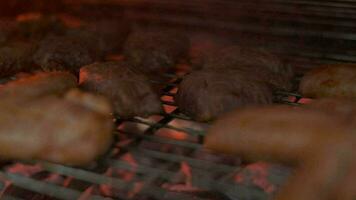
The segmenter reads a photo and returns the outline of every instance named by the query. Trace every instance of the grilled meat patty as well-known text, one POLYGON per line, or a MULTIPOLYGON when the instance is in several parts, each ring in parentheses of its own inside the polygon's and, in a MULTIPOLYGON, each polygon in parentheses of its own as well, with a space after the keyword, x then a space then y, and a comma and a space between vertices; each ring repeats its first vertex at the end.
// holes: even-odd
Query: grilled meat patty
POLYGON ((264 104, 268 104, 272 103, 272 92, 270 87, 266 84, 260 81, 254 79, 250 79, 246 74, 233 70, 227 70, 223 71, 210 69, 210 70, 195 71, 185 77, 179 85, 175 100, 180 110, 184 113, 196 120, 201 121, 209 121, 224 113, 247 105, 264 104))
POLYGON ((356 64, 335 64, 333 65, 322 66, 312 70, 305 74, 301 81, 299 88, 300 93, 306 97, 317 98, 326 97, 347 98, 352 100, 356 99, 356 64))
POLYGON ((4 77, 13 75, 20 72, 27 72, 35 69, 35 66, 33 65, 33 61, 32 57, 35 50, 35 44, 26 42, 11 42, 13 43, 8 43, 0 47, 0 77, 4 77))
POLYGON ((188 53, 189 46, 189 39, 183 34, 177 32, 165 30, 159 30, 155 31, 151 30, 137 30, 130 34, 125 44, 124 49, 124 54, 126 57, 128 62, 134 67, 144 72, 158 73, 172 71, 179 60, 183 57, 188 53))
POLYGON ((200 67, 203 69, 219 69, 223 70, 228 69, 232 69, 246 73, 250 73, 251 78, 255 77, 256 78, 269 84, 275 89, 290 90, 292 86, 291 81, 293 77, 294 73, 292 68, 284 63, 276 56, 264 50, 255 48, 235 46, 230 46, 215 51, 211 51, 205 55, 205 57, 201 59, 200 67))
POLYGON ((156 114, 162 112, 162 106, 158 95, 156 94, 145 76, 129 67, 125 62, 105 62, 103 63, 95 63, 81 68, 80 73, 80 84, 81 88, 106 96, 111 102, 113 106, 114 112, 122 118, 128 118, 136 116, 147 116, 151 114, 156 114))
POLYGON ((55 70, 67 71, 75 73, 79 72, 80 67, 90 64, 96 61, 98 56, 95 49, 90 46, 86 44, 82 41, 72 37, 64 36, 51 36, 44 38, 40 43, 36 52, 34 56, 34 60, 36 64, 40 66, 43 70, 48 71, 57 71, 55 70))

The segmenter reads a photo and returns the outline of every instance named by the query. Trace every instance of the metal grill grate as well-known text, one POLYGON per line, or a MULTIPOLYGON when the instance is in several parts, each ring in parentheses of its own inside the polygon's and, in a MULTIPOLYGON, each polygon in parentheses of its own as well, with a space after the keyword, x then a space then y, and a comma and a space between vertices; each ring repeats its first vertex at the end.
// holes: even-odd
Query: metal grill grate
MULTIPOLYGON (((192 185, 203 190, 212 191, 216 195, 220 193, 216 191, 219 187, 227 190, 240 191, 241 197, 248 195, 264 196, 264 192, 257 190, 253 192, 245 188, 223 182, 226 176, 239 170, 238 166, 223 164, 209 160, 205 160, 195 157, 195 153, 202 148, 202 139, 208 126, 197 123, 180 113, 171 98, 163 101, 167 112, 152 119, 135 118, 124 121, 117 118, 118 129, 115 133, 116 143, 107 155, 97 162, 101 165, 88 169, 74 168, 46 162, 38 162, 26 163, 26 165, 39 166, 39 170, 29 176, 9 172, 5 170, 0 173, 2 180, 10 181, 9 185, 3 184, 3 199, 26 199, 30 197, 34 199, 45 199, 49 197, 60 199, 124 199, 128 198, 127 194, 121 191, 133 191, 140 185, 139 195, 156 199, 208 199, 191 192, 173 192, 162 188, 162 183, 171 181, 180 173, 179 166, 185 162, 191 169, 193 176, 192 185), (134 173, 132 180, 126 180, 122 177, 116 177, 107 173, 108 169, 113 170, 124 170, 127 174, 134 173), (156 134, 164 129, 172 133, 187 135, 187 139, 181 140, 167 137, 156 134), (169 144, 171 149, 179 148, 179 152, 162 151, 150 148, 149 144, 160 144, 165 145, 169 144), (108 195, 104 191, 92 192, 103 186, 107 186, 118 193, 108 195), (128 132, 125 128, 125 124, 131 129, 133 125, 142 129, 136 132, 128 132), (52 182, 45 179, 56 174, 60 180, 52 182), (132 156, 136 163, 122 158, 128 155, 132 156), (120 144, 120 137, 126 137, 127 144, 120 144), (20 187, 23 191, 23 193, 18 193, 20 187), (142 144, 149 142, 146 146, 142 144), (221 177, 216 180, 216 176, 221 177)), ((297 103, 300 97, 298 95, 281 93, 279 101, 293 104, 297 103), (290 95, 296 97, 293 102, 284 98, 290 95)), ((181 78, 177 77, 164 90, 163 99, 175 95, 171 91, 175 89, 181 78)), ((220 195, 220 199, 225 198, 220 195)))

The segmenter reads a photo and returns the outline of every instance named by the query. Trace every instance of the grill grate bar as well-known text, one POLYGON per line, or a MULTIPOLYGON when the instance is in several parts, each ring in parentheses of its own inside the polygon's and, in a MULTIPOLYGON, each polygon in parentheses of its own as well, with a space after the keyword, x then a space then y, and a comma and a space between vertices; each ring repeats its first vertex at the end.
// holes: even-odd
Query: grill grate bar
MULTIPOLYGON (((221 164, 216 164, 212 162, 196 159, 181 155, 178 155, 169 153, 165 153, 157 151, 145 149, 141 148, 143 147, 138 147, 139 153, 141 153, 153 158, 158 159, 169 161, 177 163, 187 162, 190 165, 196 168, 204 169, 208 171, 218 171, 229 172, 235 169, 237 168, 232 166, 221 164)), ((132 149, 132 151, 130 147, 130 152, 134 153, 132 154, 136 154, 138 153, 136 149, 132 149)))
POLYGON ((137 117, 136 117, 132 119, 127 121, 130 121, 147 125, 151 127, 166 128, 182 132, 184 132, 188 133, 193 136, 204 136, 205 134, 205 132, 189 128, 179 128, 171 125, 160 123, 154 123, 144 119, 137 117))
POLYGON ((15 197, 7 195, 4 195, 0 198, 3 200, 24 200, 21 198, 15 197))
POLYGON ((202 145, 196 143, 192 143, 184 141, 177 140, 168 138, 160 137, 152 135, 140 134, 134 133, 132 132, 122 131, 121 130, 118 132, 134 136, 141 139, 145 139, 147 141, 157 142, 165 144, 170 144, 194 149, 198 149, 202 147, 202 145))
MULTIPOLYGON (((0 176, 2 176, 11 181, 13 185, 24 188, 31 191, 43 194, 61 199, 67 200, 68 199, 77 199, 81 196, 82 192, 80 192, 67 188, 58 186, 53 184, 40 181, 30 178, 16 174, 9 173, 5 172, 0 172, 0 176)), ((105 200, 105 198, 98 196, 91 196, 91 199, 96 200, 105 200)))

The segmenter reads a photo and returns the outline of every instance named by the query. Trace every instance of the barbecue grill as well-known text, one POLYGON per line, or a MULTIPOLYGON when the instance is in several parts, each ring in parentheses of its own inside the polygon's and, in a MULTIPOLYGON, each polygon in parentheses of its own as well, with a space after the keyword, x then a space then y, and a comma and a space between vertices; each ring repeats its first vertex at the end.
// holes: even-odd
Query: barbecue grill
MULTIPOLYGON (((245 168, 238 159, 202 151, 202 144, 208 124, 195 122, 188 117, 180 113, 173 100, 177 86, 186 72, 184 65, 181 70, 174 74, 165 74, 170 78, 162 92, 162 101, 166 112, 146 119, 137 117, 129 120, 123 120, 117 117, 115 121, 117 128, 115 136, 115 142, 107 153, 97 163, 85 168, 76 168, 51 163, 35 161, 26 163, 14 162, 4 163, 0 175, 1 199, 134 199, 266 199, 267 193, 256 187, 249 187, 243 184, 232 183, 231 177, 245 168), (210 157, 226 158, 232 162, 219 162, 210 157)), ((149 24, 153 26, 166 26, 184 29, 197 37, 202 33, 219 35, 231 38, 241 44, 251 46, 262 46, 286 59, 295 66, 300 74, 306 69, 317 64, 348 62, 356 62, 356 2, 337 0, 338 1, 268 0, 238 1, 228 0, 221 1, 217 0, 166 1, 162 0, 111 0, 101 1, 91 0, 73 1, 65 0, 63 4, 69 7, 73 13, 83 7, 116 9, 119 16, 140 24, 149 24)), ((308 101, 297 93, 288 93, 281 91, 275 95, 275 102, 294 106, 308 101)), ((288 173, 277 173, 272 175, 283 180, 288 173)))

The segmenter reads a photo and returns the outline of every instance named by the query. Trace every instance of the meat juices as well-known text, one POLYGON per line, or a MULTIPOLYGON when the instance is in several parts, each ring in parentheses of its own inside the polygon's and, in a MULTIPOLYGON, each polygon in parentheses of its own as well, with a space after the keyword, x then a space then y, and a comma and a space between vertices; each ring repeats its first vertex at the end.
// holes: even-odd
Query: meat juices
POLYGON ((33 63, 32 56, 35 50, 35 45, 31 43, 19 42, 11 42, 13 43, 8 43, 0 47, 0 77, 4 77, 13 75, 20 72, 26 72, 30 71, 34 69, 33 63))
POLYGON ((356 99, 356 64, 336 64, 334 65, 330 65, 324 66, 314 69, 307 73, 302 79, 299 88, 300 93, 306 97, 317 98, 326 97, 347 98, 352 100, 356 99))
POLYGON ((94 49, 85 44, 81 41, 71 37, 63 36, 49 36, 40 42, 38 49, 34 56, 34 60, 36 64, 40 66, 43 70, 48 71, 53 71, 60 70, 67 71, 75 73, 79 72, 80 67, 90 64, 96 61, 99 58, 94 49))
POLYGON ((180 111, 190 116, 195 120, 200 121, 209 121, 224 113, 237 108, 248 105, 268 104, 272 103, 272 92, 269 86, 262 82, 248 79, 245 75, 234 70, 227 70, 223 71, 213 70, 202 70, 193 72, 185 77, 178 87, 178 91, 175 97, 175 101, 178 105, 180 111))
POLYGON ((124 49, 124 54, 126 57, 128 62, 134 67, 139 69, 144 72, 151 73, 159 73, 172 71, 179 60, 187 54, 190 45, 189 40, 185 35, 173 31, 161 30, 154 31, 150 30, 139 30, 141 31, 136 31, 130 34, 125 44, 124 49))
POLYGON ((130 118, 136 116, 143 116, 143 117, 162 112, 162 106, 158 95, 153 90, 145 76, 129 67, 126 63, 120 62, 107 62, 103 63, 95 63, 81 68, 80 73, 80 87, 88 91, 91 91, 107 97, 111 101, 115 113, 119 115, 120 118, 130 118))
POLYGON ((14 159, 27 160, 38 159, 68 165, 83 165, 88 164, 108 149, 112 140, 113 121, 110 115, 111 110, 108 102, 101 97, 92 96, 91 94, 80 94, 88 97, 73 100, 73 93, 63 98, 53 96, 48 96, 32 101, 26 101, 19 105, 11 103, 0 103, 2 114, 0 118, 0 157, 3 159, 14 159), (86 103, 87 99, 91 99, 91 104, 86 103))

